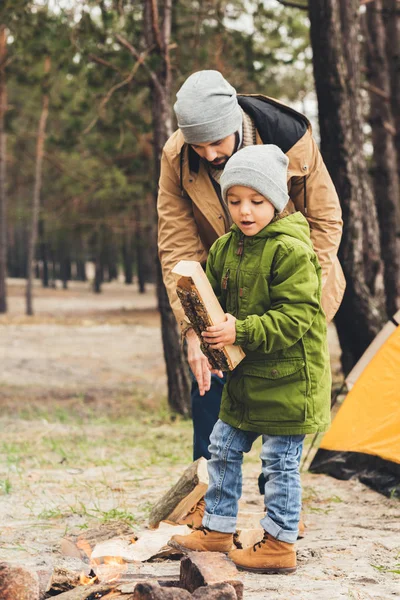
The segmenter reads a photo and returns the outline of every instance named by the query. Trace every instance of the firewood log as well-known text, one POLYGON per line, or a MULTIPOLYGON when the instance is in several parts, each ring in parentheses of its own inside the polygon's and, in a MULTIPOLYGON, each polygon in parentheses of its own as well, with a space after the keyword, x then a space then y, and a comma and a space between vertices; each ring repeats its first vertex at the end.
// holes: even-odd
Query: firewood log
POLYGON ((174 268, 172 272, 177 279, 177 293, 185 313, 201 342, 201 347, 213 368, 224 371, 233 370, 245 356, 240 346, 228 345, 220 350, 211 349, 200 334, 209 326, 218 324, 226 320, 225 314, 217 299, 204 271, 199 262, 193 261, 180 261, 174 268))
POLYGON ((204 495, 208 487, 208 481, 207 462, 205 458, 201 457, 186 469, 176 484, 156 503, 151 512, 149 519, 149 528, 157 528, 160 522, 166 520, 173 523, 177 522, 189 512, 204 495))

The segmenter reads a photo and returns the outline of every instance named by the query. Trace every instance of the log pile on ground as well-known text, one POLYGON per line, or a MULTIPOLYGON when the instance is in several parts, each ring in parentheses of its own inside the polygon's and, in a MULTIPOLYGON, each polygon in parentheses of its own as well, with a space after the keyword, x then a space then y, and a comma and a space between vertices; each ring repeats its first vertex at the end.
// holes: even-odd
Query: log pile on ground
POLYGON ((191 552, 181 560, 180 579, 175 581, 162 577, 156 580, 150 580, 144 575, 137 574, 131 575, 117 583, 107 583, 88 585, 79 585, 65 592, 61 592, 63 574, 67 585, 77 582, 72 573, 59 571, 54 579, 54 585, 46 591, 40 591, 37 574, 26 569, 4 563, 0 563, 0 600, 43 600, 56 597, 60 600, 92 600, 102 598, 116 600, 239 600, 243 600, 243 584, 239 578, 239 574, 233 562, 223 554, 207 552, 201 553, 191 552))

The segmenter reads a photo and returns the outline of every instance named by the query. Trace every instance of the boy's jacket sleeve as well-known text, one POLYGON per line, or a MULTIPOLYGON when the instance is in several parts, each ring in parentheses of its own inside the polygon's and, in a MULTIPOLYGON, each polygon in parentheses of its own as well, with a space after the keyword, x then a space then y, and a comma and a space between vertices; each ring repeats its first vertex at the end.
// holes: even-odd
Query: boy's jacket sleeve
POLYGON ((236 324, 236 343, 251 351, 271 353, 293 346, 307 332, 320 309, 321 286, 316 269, 316 265, 309 251, 300 247, 286 249, 283 254, 279 253, 275 262, 270 283, 271 308, 264 315, 250 315, 243 320, 237 319, 236 324))

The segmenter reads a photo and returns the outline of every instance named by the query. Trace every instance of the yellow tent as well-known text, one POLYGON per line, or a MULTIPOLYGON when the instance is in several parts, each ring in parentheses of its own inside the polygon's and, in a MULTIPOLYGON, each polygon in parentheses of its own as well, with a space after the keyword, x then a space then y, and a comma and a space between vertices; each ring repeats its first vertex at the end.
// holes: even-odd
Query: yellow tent
POLYGON ((311 464, 309 470, 316 473, 325 473, 340 479, 358 478, 364 483, 387 496, 400 495, 400 311, 383 328, 347 377, 346 382, 349 391, 329 430, 322 440, 320 447, 311 464))

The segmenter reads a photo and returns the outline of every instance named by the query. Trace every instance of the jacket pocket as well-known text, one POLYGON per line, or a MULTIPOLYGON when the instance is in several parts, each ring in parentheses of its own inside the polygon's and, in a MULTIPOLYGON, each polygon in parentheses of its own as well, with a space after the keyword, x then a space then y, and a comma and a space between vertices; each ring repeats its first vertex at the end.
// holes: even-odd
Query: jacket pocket
POLYGON ((248 417, 250 422, 305 422, 307 415, 307 391, 308 387, 305 361, 301 358, 292 358, 287 360, 271 361, 263 361, 258 364, 243 365, 243 384, 244 400, 248 410, 248 417))

